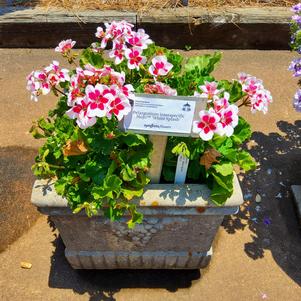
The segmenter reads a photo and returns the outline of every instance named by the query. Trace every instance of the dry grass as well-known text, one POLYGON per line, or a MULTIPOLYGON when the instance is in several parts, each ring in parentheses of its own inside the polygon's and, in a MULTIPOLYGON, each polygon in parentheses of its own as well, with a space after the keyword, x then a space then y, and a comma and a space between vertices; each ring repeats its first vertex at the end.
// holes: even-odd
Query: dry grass
MULTIPOLYGON (((30 0, 26 0, 21 3, 23 4, 33 6, 37 5, 46 8, 51 8, 55 7, 59 8, 63 8, 74 11, 89 9, 109 10, 108 9, 120 10, 145 11, 152 8, 162 9, 160 8, 173 8, 182 6, 182 0, 162 0, 164 1, 156 0, 35 0, 37 1, 30 0)), ((238 7, 261 6, 290 6, 299 2, 299 0, 189 0, 189 7, 203 7, 212 9, 222 7, 238 7)), ((15 1, 19 3, 21 1, 15 1)))

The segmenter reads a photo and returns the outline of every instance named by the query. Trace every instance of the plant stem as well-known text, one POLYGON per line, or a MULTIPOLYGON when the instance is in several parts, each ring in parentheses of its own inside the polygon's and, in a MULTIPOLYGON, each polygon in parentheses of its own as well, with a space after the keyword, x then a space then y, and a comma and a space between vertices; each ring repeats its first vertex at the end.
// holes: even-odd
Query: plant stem
POLYGON ((53 89, 65 96, 67 97, 67 95, 65 93, 54 86, 53 85, 53 89))

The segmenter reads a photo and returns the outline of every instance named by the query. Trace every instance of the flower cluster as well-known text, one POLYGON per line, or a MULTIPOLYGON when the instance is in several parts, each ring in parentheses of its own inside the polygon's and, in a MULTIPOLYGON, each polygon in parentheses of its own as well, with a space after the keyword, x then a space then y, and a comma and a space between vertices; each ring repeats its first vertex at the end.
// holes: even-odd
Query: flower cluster
POLYGON ((271 94, 270 91, 264 88, 262 80, 258 79, 255 77, 251 75, 244 73, 239 73, 238 76, 239 82, 241 83, 243 92, 247 93, 247 97, 245 100, 245 104, 250 106, 253 113, 257 111, 261 111, 265 114, 267 113, 269 104, 272 103, 273 99, 271 94))
POLYGON ((31 93, 31 99, 38 102, 38 95, 47 95, 51 90, 53 88, 61 82, 65 82, 70 80, 69 70, 65 69, 61 69, 58 61, 53 61, 50 65, 46 67, 41 71, 34 71, 30 73, 27 77, 27 88, 31 93))
MULTIPOLYGON (((301 3, 300 3, 293 6, 291 10, 295 13, 292 17, 291 28, 291 46, 292 50, 294 50, 299 54, 301 54, 301 3)), ((294 77, 300 77, 301 75, 301 58, 297 58, 292 60, 288 68, 289 71, 292 71, 294 77)), ((293 98, 293 107, 294 107, 296 111, 301 112, 301 90, 299 89, 298 89, 293 98)), ((300 86, 300 81, 299 84, 300 86)))
POLYGON ((148 84, 144 86, 144 92, 148 94, 162 94, 168 96, 176 96, 177 94, 177 93, 176 89, 173 89, 169 86, 163 83, 159 82, 155 82, 154 84, 148 84))
POLYGON ((80 68, 76 68, 76 73, 71 78, 70 85, 70 89, 67 95, 68 100, 67 103, 71 108, 66 113, 70 118, 75 119, 79 127, 83 129, 93 125, 96 123, 97 117, 101 118, 106 117, 110 119, 112 115, 116 116, 118 120, 120 120, 131 111, 131 106, 129 100, 134 99, 133 88, 130 84, 125 84, 125 74, 114 71, 110 66, 105 66, 104 68, 98 69, 90 65, 86 65, 84 69, 80 68))
POLYGON ((95 36, 100 39, 101 39, 100 43, 92 43, 92 49, 96 52, 101 51, 106 48, 108 43, 111 42, 113 47, 109 53, 109 57, 114 59, 116 65, 120 64, 124 59, 127 59, 127 65, 129 69, 135 69, 139 70, 139 66, 146 63, 146 58, 142 54, 143 50, 148 48, 148 45, 152 43, 148 36, 143 29, 138 29, 138 31, 133 30, 134 25, 124 21, 117 22, 113 21, 112 23, 105 23, 105 32, 102 27, 98 27, 95 36))
POLYGON ((198 134, 203 140, 207 141, 212 139, 214 134, 217 134, 221 136, 225 136, 229 137, 233 134, 234 130, 238 123, 238 108, 236 105, 230 104, 229 100, 230 96, 228 92, 224 92, 220 89, 217 89, 219 83, 212 81, 214 82, 205 82, 205 84, 199 87, 202 92, 202 95, 195 91, 195 96, 199 96, 207 99, 208 108, 199 112, 200 120, 194 121, 193 126, 193 132, 198 134))
POLYGON ((59 44, 55 49, 55 51, 64 54, 62 55, 67 55, 69 53, 76 43, 76 42, 70 39, 66 40, 64 40, 59 43, 59 44))

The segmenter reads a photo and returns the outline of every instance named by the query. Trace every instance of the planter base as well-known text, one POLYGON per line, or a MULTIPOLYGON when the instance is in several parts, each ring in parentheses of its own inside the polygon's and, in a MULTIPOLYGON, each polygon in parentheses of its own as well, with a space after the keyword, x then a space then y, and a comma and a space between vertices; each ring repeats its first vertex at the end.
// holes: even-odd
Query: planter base
POLYGON ((192 252, 194 253, 184 252, 172 252, 156 251, 152 252, 148 251, 137 252, 133 251, 131 252, 97 251, 73 251, 66 249, 65 251, 65 255, 68 261, 74 269, 195 269, 204 268, 209 264, 212 254, 212 247, 208 252, 204 253, 192 252))

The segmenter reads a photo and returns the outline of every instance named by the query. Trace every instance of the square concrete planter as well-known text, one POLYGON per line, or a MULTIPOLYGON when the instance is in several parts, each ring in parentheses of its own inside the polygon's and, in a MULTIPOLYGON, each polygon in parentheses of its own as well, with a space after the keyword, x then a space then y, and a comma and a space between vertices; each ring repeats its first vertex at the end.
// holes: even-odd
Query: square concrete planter
POLYGON ((194 184, 188 185, 151 184, 146 187, 143 197, 135 200, 144 216, 143 224, 136 226, 134 230, 129 230, 126 225, 127 217, 118 222, 111 222, 100 214, 91 218, 87 217, 85 213, 73 214, 67 205, 67 201, 56 194, 53 184, 45 180, 37 180, 34 184, 32 196, 32 203, 37 206, 40 212, 50 216, 58 230, 66 247, 65 252, 66 257, 73 268, 78 269, 197 269, 205 267, 209 262, 212 254, 211 245, 221 223, 225 215, 235 214, 239 209, 239 205, 244 202, 238 180, 235 175, 234 194, 223 207, 217 207, 209 201, 210 191, 207 186, 194 184))

